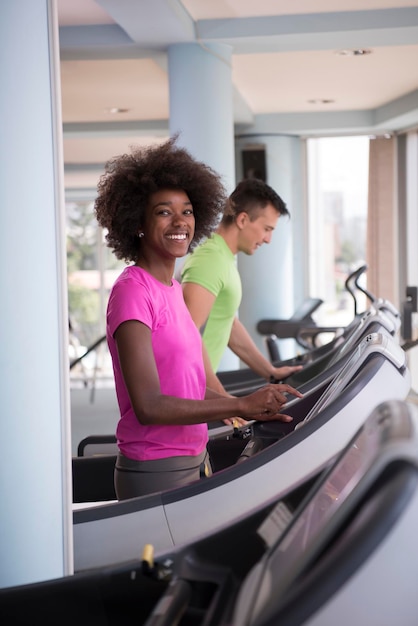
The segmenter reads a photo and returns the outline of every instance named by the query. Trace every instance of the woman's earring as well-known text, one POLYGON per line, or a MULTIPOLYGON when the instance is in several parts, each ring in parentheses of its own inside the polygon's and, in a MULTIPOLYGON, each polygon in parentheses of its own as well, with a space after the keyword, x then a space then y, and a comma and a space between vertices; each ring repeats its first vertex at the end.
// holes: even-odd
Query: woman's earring
POLYGON ((143 232, 139 232, 138 235, 139 239, 140 238, 144 237, 144 233, 143 232))

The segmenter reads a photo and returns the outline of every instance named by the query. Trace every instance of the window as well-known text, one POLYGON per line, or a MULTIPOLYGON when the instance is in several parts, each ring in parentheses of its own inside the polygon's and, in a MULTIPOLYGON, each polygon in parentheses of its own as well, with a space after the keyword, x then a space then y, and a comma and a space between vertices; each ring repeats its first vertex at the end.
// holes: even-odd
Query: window
POLYGON ((66 202, 67 226, 67 247, 68 293, 70 336, 69 355, 70 363, 83 354, 95 343, 99 345, 79 363, 70 369, 72 385, 87 385, 93 378, 95 384, 100 378, 102 383, 106 380, 113 381, 113 376, 110 357, 105 340, 99 341, 105 336, 105 320, 107 301, 110 289, 116 277, 124 267, 124 263, 119 261, 105 245, 103 231, 98 225, 93 210, 94 200, 77 200, 66 202))
MULTIPOLYGON (((345 288, 345 281, 348 275, 365 262, 367 221, 369 138, 364 136, 307 139, 307 148, 309 239, 309 292, 311 296, 323 299, 324 303, 314 315, 318 324, 345 326, 354 318, 354 303, 352 297, 345 288)), ((366 296, 359 290, 356 295, 358 309, 361 313, 367 307, 366 296)), ((367 276, 363 275, 359 281, 360 285, 366 287, 367 276)))

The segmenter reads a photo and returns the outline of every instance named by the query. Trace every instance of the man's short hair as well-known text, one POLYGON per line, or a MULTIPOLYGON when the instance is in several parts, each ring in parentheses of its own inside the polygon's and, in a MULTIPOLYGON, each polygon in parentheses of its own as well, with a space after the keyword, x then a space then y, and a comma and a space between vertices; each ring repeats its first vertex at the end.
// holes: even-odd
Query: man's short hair
POLYGON ((270 204, 275 208, 280 215, 290 215, 285 203, 273 188, 260 179, 245 179, 238 184, 233 192, 229 196, 224 214, 222 220, 223 224, 229 224, 235 221, 238 214, 244 212, 248 213, 251 221, 254 221, 265 207, 270 204))

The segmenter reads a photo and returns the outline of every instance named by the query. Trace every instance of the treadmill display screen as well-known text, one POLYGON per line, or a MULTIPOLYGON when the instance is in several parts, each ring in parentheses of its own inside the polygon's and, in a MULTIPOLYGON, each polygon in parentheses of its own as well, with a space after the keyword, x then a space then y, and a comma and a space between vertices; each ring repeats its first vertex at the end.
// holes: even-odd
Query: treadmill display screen
MULTIPOLYGON (((253 620, 268 605, 272 598, 276 598, 286 590, 323 549, 341 518, 338 513, 344 503, 368 471, 375 461, 384 439, 379 423, 373 422, 364 426, 354 438, 351 444, 330 469, 316 487, 315 493, 308 496, 309 499, 293 516, 289 510, 289 517, 293 518, 286 528, 278 528, 274 546, 270 536, 269 549, 258 568, 257 582, 253 577, 251 594, 252 598, 251 606, 246 608, 252 612, 252 618, 246 623, 251 624, 253 620)), ((283 508, 284 502, 280 502, 275 508, 282 507, 281 517, 283 518, 283 508)), ((261 529, 266 526, 266 519, 262 525, 261 529)), ((258 533, 264 538, 263 531, 258 533)), ((270 516, 277 514, 273 511, 270 516)))
POLYGON ((350 335, 344 343, 338 353, 336 353, 329 363, 332 365, 337 361, 344 355, 350 351, 359 341, 363 335, 366 329, 377 316, 377 311, 372 305, 363 315, 360 321, 354 331, 350 335))
POLYGON ((349 452, 342 461, 336 470, 329 475, 324 483, 299 516, 296 522, 282 540, 277 548, 277 554, 279 561, 283 555, 287 563, 294 562, 300 554, 305 552, 314 541, 319 532, 335 513, 367 470, 378 446, 376 440, 368 438, 362 433, 351 447, 349 452))
POLYGON ((336 398, 350 381, 352 376, 358 368, 360 360, 366 349, 366 345, 363 341, 358 347, 345 365, 332 381, 327 388, 307 414, 304 420, 306 422, 313 418, 332 401, 336 398))
POLYGON ((332 381, 306 416, 304 420, 300 425, 312 419, 332 401, 341 394, 341 392, 350 382, 354 375, 358 373, 360 365, 365 361, 366 352, 378 351, 384 352, 388 358, 392 349, 392 341, 389 336, 381 333, 371 333, 366 336, 353 353, 345 365, 332 381))
POLYGON ((342 346, 339 352, 335 354, 333 360, 332 358, 329 365, 333 364, 338 360, 355 346, 363 336, 368 327, 378 325, 378 327, 385 330, 388 334, 393 335, 396 329, 392 318, 389 318, 382 310, 378 310, 372 305, 363 315, 355 330, 349 336, 342 346))

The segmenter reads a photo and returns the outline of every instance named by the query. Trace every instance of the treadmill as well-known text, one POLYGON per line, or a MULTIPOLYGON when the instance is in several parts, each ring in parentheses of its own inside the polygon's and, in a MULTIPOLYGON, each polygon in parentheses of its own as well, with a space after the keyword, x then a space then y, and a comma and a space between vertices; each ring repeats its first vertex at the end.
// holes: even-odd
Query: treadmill
POLYGON ((411 626, 415 624, 418 605, 415 580, 418 573, 418 548, 413 540, 418 521, 418 408, 400 400, 389 400, 378 405, 321 475, 285 494, 279 493, 269 502, 217 530, 175 549, 155 554, 151 544, 144 544, 142 555, 110 567, 99 568, 62 578, 0 590, 0 620, 11 626, 24 625, 36 622, 51 626, 59 621, 62 626, 104 625, 183 626, 326 626, 364 624, 411 626))
POLYGON ((317 346, 317 337, 325 333, 335 333, 334 341, 351 330, 362 314, 359 310, 355 290, 362 292, 376 309, 381 309, 400 320, 400 313, 393 304, 384 299, 376 297, 358 282, 367 269, 367 265, 364 264, 350 274, 345 281, 345 288, 352 297, 354 305, 354 316, 352 322, 346 327, 319 327, 312 318, 313 312, 324 302, 319 298, 308 298, 289 320, 268 319, 260 320, 256 329, 263 335, 267 335, 266 342, 271 361, 276 362, 280 361, 277 339, 284 338, 293 338, 304 351, 301 356, 305 357, 306 353, 311 353, 313 358, 324 354, 333 342, 329 342, 321 346, 317 346))
MULTIPOLYGON (((171 554, 170 582, 144 626, 163 626, 173 623, 165 620, 162 606, 176 606, 177 619, 183 616, 186 623, 210 626, 277 626, 326 626, 364 624, 412 626, 417 620, 418 601, 415 578, 418 573, 418 548, 413 540, 418 522, 418 414, 416 406, 396 401, 389 401, 379 405, 336 458, 299 503, 289 498, 280 498, 262 520, 256 514, 233 529, 226 529, 171 554), (196 605, 204 616, 199 620, 192 617, 196 605), (202 601, 204 585, 207 592, 206 606, 202 601), (239 544, 245 545, 245 550, 239 550, 239 544)), ((164 554, 158 564, 168 557, 164 554)))
POLYGON ((119 502, 102 503, 95 506, 77 507, 73 512, 74 561, 75 571, 118 563, 138 555, 141 543, 145 541, 153 544, 156 550, 166 550, 190 541, 225 524, 231 524, 238 518, 275 497, 281 492, 287 492, 323 471, 349 440, 379 402, 391 399, 405 399, 410 389, 410 376, 404 352, 390 334, 374 333, 363 340, 334 381, 327 386, 322 402, 314 394, 310 406, 305 406, 298 400, 290 402, 286 410, 293 418, 293 431, 286 422, 257 422, 252 425, 252 432, 242 453, 234 465, 216 473, 211 477, 181 488, 119 502))
MULTIPOLYGON (((303 369, 281 381, 275 382, 285 382, 299 389, 301 385, 307 383, 334 365, 342 358, 368 333, 383 326, 392 336, 396 336, 401 324, 400 319, 389 310, 382 299, 382 308, 377 308, 373 305, 352 325, 346 329, 345 333, 331 342, 306 354, 305 359, 298 362, 291 360, 276 364, 278 366, 304 364, 303 369), (322 352, 315 355, 317 349, 322 352)), ((233 395, 246 395, 266 384, 266 380, 247 369, 228 372, 219 372, 218 376, 228 392, 233 395)))
MULTIPOLYGON (((73 492, 73 503, 90 502, 116 499, 113 481, 113 471, 118 449, 115 433, 88 436, 79 443, 77 456, 72 458, 73 492)), ((370 309, 362 318, 356 328, 342 344, 312 366, 308 366, 302 371, 289 378, 287 382, 298 388, 305 396, 302 405, 304 409, 315 399, 312 393, 320 394, 340 370, 361 338, 372 331, 378 332, 384 329, 391 334, 395 334, 397 328, 385 314, 370 309)), ((211 457, 213 471, 218 471, 234 464, 241 453, 251 432, 249 426, 235 428, 221 421, 208 423, 209 450, 211 457)), ((229 389, 235 396, 246 395, 266 384, 265 380, 259 377, 255 379, 244 378, 244 382, 229 389)))

